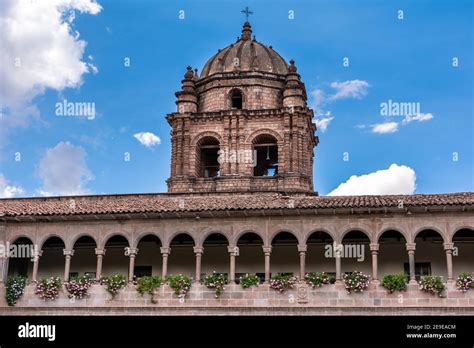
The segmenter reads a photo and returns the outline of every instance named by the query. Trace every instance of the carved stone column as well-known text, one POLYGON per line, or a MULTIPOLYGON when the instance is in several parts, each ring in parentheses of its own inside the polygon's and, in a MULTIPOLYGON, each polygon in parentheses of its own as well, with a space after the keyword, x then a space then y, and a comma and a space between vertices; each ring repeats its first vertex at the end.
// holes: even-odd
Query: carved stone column
POLYGON ((270 246, 262 246, 264 254, 265 260, 265 281, 267 284, 270 280, 270 256, 272 251, 272 247, 270 246))
POLYGON ((171 251, 171 248, 167 247, 161 247, 160 250, 162 254, 162 278, 164 278, 167 276, 168 264, 168 257, 171 251))
POLYGON ((100 280, 102 272, 102 269, 103 257, 105 254, 106 249, 100 249, 96 248, 95 251, 97 258, 96 278, 98 280, 100 280))
POLYGON ((194 247, 194 251, 196 259, 195 278, 196 282, 198 282, 199 283, 201 279, 201 266, 203 250, 203 247, 194 247))
POLYGON ((64 276, 64 281, 68 281, 69 279, 70 267, 71 259, 74 254, 74 250, 69 250, 63 249, 63 253, 65 257, 65 261, 64 276))

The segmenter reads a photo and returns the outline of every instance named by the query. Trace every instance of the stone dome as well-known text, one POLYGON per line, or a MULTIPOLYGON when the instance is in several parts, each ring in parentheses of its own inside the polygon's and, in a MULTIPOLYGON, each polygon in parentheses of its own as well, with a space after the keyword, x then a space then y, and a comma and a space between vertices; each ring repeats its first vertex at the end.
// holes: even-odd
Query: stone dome
POLYGON ((252 29, 249 22, 243 24, 242 34, 236 42, 221 50, 207 61, 201 73, 201 79, 218 73, 243 72, 259 71, 260 72, 284 75, 288 74, 288 64, 277 52, 273 50, 271 46, 267 46, 251 38, 252 29))

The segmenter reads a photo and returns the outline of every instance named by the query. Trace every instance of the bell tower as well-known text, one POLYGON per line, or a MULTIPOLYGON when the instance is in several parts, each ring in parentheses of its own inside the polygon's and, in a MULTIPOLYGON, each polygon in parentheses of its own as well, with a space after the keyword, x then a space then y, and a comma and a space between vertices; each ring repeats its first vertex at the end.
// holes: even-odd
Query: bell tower
POLYGON ((200 74, 188 66, 182 81, 182 89, 176 93, 177 111, 167 115, 167 120, 172 129, 171 134, 172 155, 171 160, 171 175, 167 182, 169 192, 234 192, 275 191, 313 193, 313 149, 317 145, 316 126, 312 121, 313 112, 307 105, 306 90, 293 60, 288 63, 271 47, 258 42, 252 32, 250 23, 245 21, 241 34, 236 41, 213 55, 204 66, 200 74))

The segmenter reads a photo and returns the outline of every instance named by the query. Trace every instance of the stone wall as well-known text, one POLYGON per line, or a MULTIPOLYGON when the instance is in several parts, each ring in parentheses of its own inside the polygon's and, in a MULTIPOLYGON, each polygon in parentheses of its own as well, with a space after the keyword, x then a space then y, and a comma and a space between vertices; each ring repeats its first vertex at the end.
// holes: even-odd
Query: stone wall
POLYGON ((85 311, 94 314, 103 314, 106 308, 114 309, 108 314, 123 314, 132 311, 139 313, 149 312, 151 307, 157 309, 152 313, 183 314, 212 314, 216 311, 222 314, 237 314, 260 313, 271 314, 273 309, 277 314, 332 314, 336 312, 347 314, 353 313, 382 314, 389 312, 420 314, 435 314, 441 311, 459 314, 474 314, 474 289, 463 293, 454 288, 454 284, 449 284, 444 298, 420 291, 417 285, 408 285, 408 291, 390 294, 380 285, 372 283, 366 292, 348 294, 345 290, 343 284, 324 285, 320 288, 312 289, 302 282, 291 290, 281 293, 264 284, 244 290, 238 285, 227 285, 220 298, 216 299, 214 292, 202 285, 194 284, 186 300, 180 300, 167 285, 163 285, 155 294, 156 304, 152 304, 148 295, 140 296, 136 291, 134 285, 129 285, 120 292, 114 301, 101 285, 93 285, 89 299, 70 301, 63 291, 57 301, 44 301, 35 295, 33 285, 27 286, 25 293, 14 308, 6 306, 4 295, 5 288, 0 287, 0 315, 31 313, 53 314, 70 313, 73 309, 77 315, 85 311), (34 309, 34 312, 28 312, 28 308, 34 309))

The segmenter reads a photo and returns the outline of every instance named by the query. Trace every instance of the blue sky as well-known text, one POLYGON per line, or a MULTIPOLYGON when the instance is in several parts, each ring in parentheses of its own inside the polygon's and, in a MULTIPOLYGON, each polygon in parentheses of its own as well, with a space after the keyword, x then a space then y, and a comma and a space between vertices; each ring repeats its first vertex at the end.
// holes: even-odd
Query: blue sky
MULTIPOLYGON (((245 19, 240 11, 247 5, 255 13, 249 18, 257 40, 271 46, 287 60, 294 58, 309 95, 309 104, 315 107, 319 120, 329 119, 325 132, 318 130, 320 143, 315 150, 314 181, 316 191, 324 196, 355 175, 353 185, 384 194, 386 185, 400 185, 400 192, 435 193, 473 190, 473 1, 218 1, 160 1, 130 0, 98 1, 99 8, 90 0, 79 0, 84 5, 75 9, 75 18, 67 20, 71 10, 54 9, 47 13, 53 17, 59 13, 70 29, 60 37, 50 34, 61 28, 52 20, 22 27, 23 35, 17 36, 2 29, 5 65, 2 69, 2 109, 0 153, 0 193, 3 197, 90 193, 95 194, 153 192, 164 192, 169 174, 170 150, 170 129, 165 119, 166 114, 175 111, 175 93, 179 88, 187 64, 201 69, 210 56, 236 40, 245 19), (96 110, 96 118, 55 116, 55 105, 64 99, 74 102, 94 102, 96 110), (419 103, 422 117, 403 121, 404 116, 380 116, 380 104, 389 101, 419 103), (140 132, 151 132, 161 139, 161 143, 146 147, 133 136, 140 132), (11 61, 20 56, 24 75, 11 72, 11 61), (387 171, 358 181, 361 175, 374 173, 380 170, 387 171), (391 123, 381 132, 376 132, 376 125, 391 123), (45 63, 51 73, 35 75, 35 68, 44 73, 45 63), (387 170, 393 163, 408 170, 387 170), (123 66, 125 57, 130 58, 130 67, 123 66), (344 57, 349 58, 349 66, 343 66, 344 57), (289 11, 294 11, 294 19, 289 19, 289 11), (352 91, 336 86, 355 87, 352 91), (55 39, 54 54, 49 54, 55 39), (130 161, 125 161, 125 153, 130 154, 130 161), (457 58, 458 66, 453 66, 453 58, 457 58), (179 18, 180 11, 184 11, 184 19, 179 18)), ((36 12, 28 7, 25 18, 15 18, 20 24, 27 17, 30 23, 36 12)), ((22 12, 4 11, 2 16, 22 16, 22 12)), ((18 6, 14 2, 6 1, 4 8, 18 6)), ((41 3, 30 6, 49 6, 41 3)))

